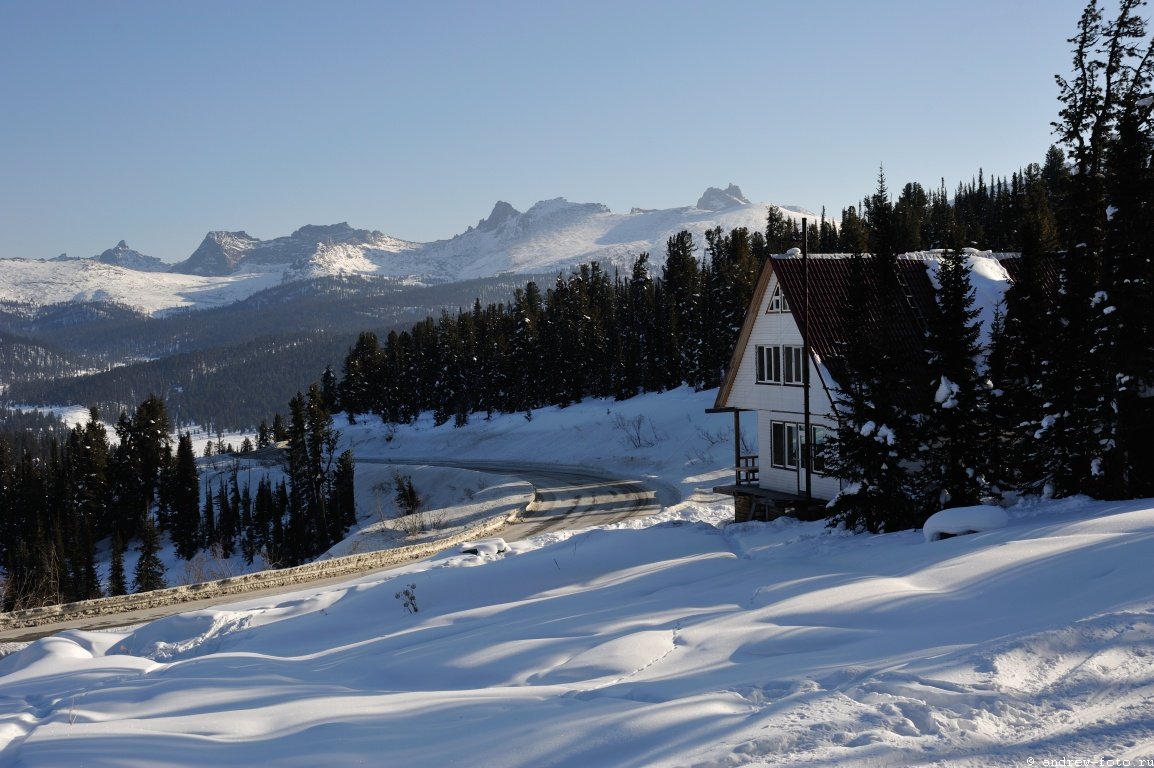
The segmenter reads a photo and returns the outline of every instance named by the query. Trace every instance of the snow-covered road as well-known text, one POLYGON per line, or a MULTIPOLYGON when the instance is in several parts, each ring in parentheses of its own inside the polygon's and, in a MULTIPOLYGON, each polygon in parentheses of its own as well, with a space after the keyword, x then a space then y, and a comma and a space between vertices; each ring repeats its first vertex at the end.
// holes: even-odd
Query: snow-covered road
POLYGON ((441 459, 395 459, 372 457, 358 457, 358 463, 375 463, 453 467, 482 473, 512 476, 530 483, 537 491, 536 501, 521 515, 520 521, 505 528, 501 536, 509 541, 518 540, 542 533, 620 522, 629 518, 649 515, 681 501, 681 493, 670 484, 651 477, 636 479, 580 466, 505 460, 500 461, 441 459))

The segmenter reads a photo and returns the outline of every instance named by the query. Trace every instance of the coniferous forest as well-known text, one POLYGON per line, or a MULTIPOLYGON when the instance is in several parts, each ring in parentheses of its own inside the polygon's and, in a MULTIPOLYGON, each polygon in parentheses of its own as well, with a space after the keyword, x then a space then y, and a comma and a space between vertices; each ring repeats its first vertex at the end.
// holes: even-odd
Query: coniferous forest
POLYGON ((270 447, 275 439, 284 441, 284 480, 275 483, 263 474, 254 490, 249 481, 240 482, 237 465, 214 487, 206 484, 201 494, 201 478, 189 433, 180 434, 173 445, 171 422, 163 399, 150 395, 132 414, 121 412, 111 436, 94 408, 87 422, 69 430, 44 418, 13 415, 6 420, 8 431, 0 434, 0 563, 4 564, 0 593, 3 611, 165 587, 164 568, 158 557, 161 534, 167 534, 180 558, 188 560, 205 551, 227 558, 239 551, 250 565, 258 556, 273 567, 304 563, 342 539, 355 520, 353 493, 354 471, 351 452, 336 453, 337 435, 319 385, 290 401, 288 424, 276 419, 282 434, 263 428, 254 449, 270 447), (129 546, 139 553, 132 574, 125 571, 124 555, 129 546), (98 549, 109 563, 108 579, 100 578, 96 564, 98 549))
MULTIPOLYGON (((883 531, 920 526, 930 512, 1014 492, 1124 498, 1154 495, 1154 289, 1154 64, 1139 0, 1122 0, 1117 17, 1108 18, 1091 2, 1072 37, 1072 75, 1057 78, 1060 107, 1054 126, 1057 143, 1041 160, 1006 178, 976 177, 950 191, 907 182, 894 197, 880 172, 874 192, 833 220, 821 215, 804 234, 812 252, 852 254, 859 285, 882 286, 877 293, 848 296, 844 305, 840 426, 825 459, 851 489, 833 501, 833 520, 855 530, 883 531), (887 307, 902 299, 893 278, 898 253, 944 248, 937 311, 928 319, 924 349, 903 358, 886 339, 887 307), (973 292, 961 253, 967 247, 1017 254, 1015 276, 986 351, 979 348, 973 292)), ((116 422, 114 444, 94 409, 88 422, 69 430, 43 423, 17 423, 0 436, 0 548, 6 609, 163 586, 155 557, 160 533, 167 534, 183 559, 210 547, 283 566, 303 562, 341 538, 354 521, 352 455, 338 454, 332 412, 403 425, 423 413, 458 426, 495 413, 524 413, 598 396, 623 399, 682 386, 714 388, 725 372, 761 267, 770 256, 800 244, 803 234, 793 219, 770 207, 764 231, 714 229, 698 244, 687 231, 670 238, 660 267, 639 253, 627 275, 587 263, 542 288, 535 280, 516 290, 512 300, 445 311, 382 337, 365 330, 346 354, 340 377, 333 371, 290 402, 288 421, 261 430, 257 448, 286 440, 286 481, 243 488, 236 477, 203 490, 187 433, 173 442, 165 401, 151 396, 116 422), (111 573, 103 583, 96 570, 97 545, 107 547, 111 573), (125 573, 122 556, 129 546, 140 552, 134 574, 125 573)))

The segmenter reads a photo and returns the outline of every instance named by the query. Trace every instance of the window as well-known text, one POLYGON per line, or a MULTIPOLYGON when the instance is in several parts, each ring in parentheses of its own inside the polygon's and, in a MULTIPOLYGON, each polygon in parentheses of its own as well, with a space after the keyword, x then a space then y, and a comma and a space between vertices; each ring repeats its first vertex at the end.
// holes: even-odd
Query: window
POLYGON ((799 444, 799 425, 785 422, 771 422, 771 465, 780 468, 794 469, 798 468, 799 444))
POLYGON ((803 384, 804 380, 802 350, 801 346, 784 346, 782 349, 784 361, 784 369, 782 382, 786 384, 803 384))
POLYGON ((812 425, 811 428, 812 437, 811 446, 811 452, 813 457, 812 472, 819 474, 824 474, 826 470, 827 462, 823 452, 827 441, 829 437, 830 430, 823 426, 812 425))
POLYGON ((790 308, 782 290, 780 284, 776 284, 769 298, 767 309, 767 313, 780 312, 789 312, 790 308))
POLYGON ((804 377, 802 347, 798 346, 783 346, 759 345, 755 347, 756 361, 756 382, 761 383, 788 384, 799 385, 804 383, 804 377))
POLYGON ((755 346, 757 368, 755 380, 759 383, 781 383, 781 347, 775 346, 759 346, 755 346))

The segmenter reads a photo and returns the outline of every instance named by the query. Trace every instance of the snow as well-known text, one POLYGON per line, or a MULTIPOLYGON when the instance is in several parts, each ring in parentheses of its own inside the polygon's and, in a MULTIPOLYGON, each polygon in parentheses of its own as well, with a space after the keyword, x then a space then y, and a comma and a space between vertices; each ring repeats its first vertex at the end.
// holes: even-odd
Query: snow
POLYGON ((463 543, 460 547, 460 552, 467 554, 472 554, 482 556, 494 557, 507 551, 508 547, 507 543, 501 537, 492 537, 463 543))
POLYGON ((957 407, 958 403, 957 396, 960 387, 943 374, 940 378, 940 382, 935 394, 934 400, 943 408, 947 409, 957 407))
MULTIPOLYGON (((1000 308, 1004 311, 1003 303, 1005 292, 1010 284, 1009 275, 1000 262, 999 254, 967 248, 962 250, 966 256, 966 264, 970 271, 970 281, 975 293, 974 309, 978 310, 978 317, 981 327, 979 342, 983 347, 988 347, 991 329, 994 323, 995 314, 1000 308)), ((919 254, 926 259, 928 273, 935 290, 940 290, 940 283, 937 277, 937 271, 945 251, 936 250, 919 254)))
POLYGON ((1154 595, 1147 571, 1154 548, 1154 501, 1023 500, 1003 511, 949 511, 946 520, 1005 514, 1006 525, 926 545, 921 531, 861 535, 788 519, 727 525, 732 503, 708 491, 731 477, 732 443, 724 440, 729 417, 706 416, 715 393, 678 390, 619 403, 602 401, 478 421, 459 429, 423 421, 384 440, 380 425, 362 424, 342 430, 359 453, 542 460, 613 469, 669 486, 672 498, 663 511, 645 519, 507 543, 507 551, 478 556, 451 551, 429 560, 349 582, 178 615, 128 629, 65 632, 0 659, 0 765, 181 766, 256 764, 278 766, 389 764, 426 767, 467 762, 487 766, 714 766, 775 765, 968 766, 1131 762, 1154 757, 1154 595), (646 418, 661 439, 651 447, 630 448, 614 428, 614 416, 646 418), (403 590, 409 590, 417 613, 405 609, 403 590))
POLYGON ((982 532, 1005 527, 1009 521, 1006 511, 1000 507, 989 505, 976 505, 972 506, 946 509, 938 512, 927 519, 923 527, 923 533, 926 541, 934 541, 953 536, 982 532))

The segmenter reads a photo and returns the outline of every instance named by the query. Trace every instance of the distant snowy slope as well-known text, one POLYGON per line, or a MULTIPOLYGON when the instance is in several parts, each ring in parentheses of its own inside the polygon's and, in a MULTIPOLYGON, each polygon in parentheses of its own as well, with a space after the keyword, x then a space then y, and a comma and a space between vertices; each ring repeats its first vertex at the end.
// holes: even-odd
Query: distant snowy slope
MULTIPOLYGON (((335 246, 344 246, 339 251, 359 260, 366 252, 385 254, 419 248, 419 244, 399 240, 375 231, 355 229, 344 222, 333 225, 307 225, 286 236, 263 241, 244 232, 210 232, 189 259, 174 266, 172 271, 209 276, 224 276, 240 271, 278 271, 291 268, 308 273, 308 263, 314 260, 336 266, 330 251, 335 246)), ((373 265, 361 265, 356 271, 373 273, 377 271, 373 265)))
POLYGON ((264 273, 212 278, 163 272, 147 272, 106 264, 94 259, 39 261, 19 259, 0 260, 0 300, 37 305, 45 305, 72 302, 110 302, 129 306, 145 314, 154 314, 163 310, 182 307, 203 308, 231 303, 280 282, 281 276, 264 273))
MULTIPOLYGON (((395 256, 381 267, 393 274, 419 274, 422 269, 445 279, 464 279, 508 272, 523 273, 563 270, 578 264, 596 260, 607 266, 628 267, 642 251, 651 253, 654 264, 663 262, 666 240, 685 229, 703 246, 705 231, 720 226, 725 232, 741 226, 757 231, 764 228, 767 206, 746 201, 739 188, 731 184, 726 190, 709 188, 695 206, 656 210, 634 209, 628 213, 614 213, 602 204, 576 203, 560 198, 539 202, 523 213, 500 201, 489 218, 453 239, 426 244, 422 249, 395 256)), ((801 215, 786 211, 786 215, 799 219, 801 215)))

